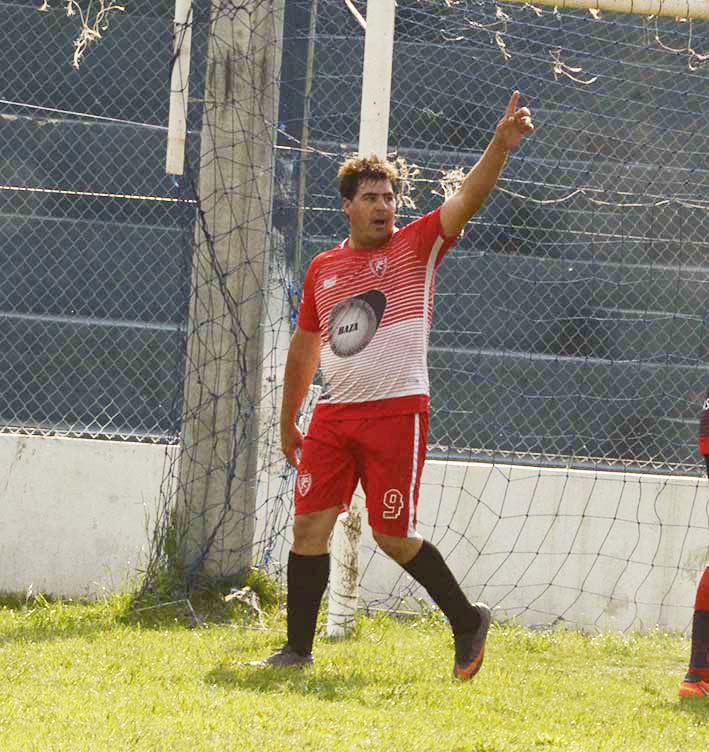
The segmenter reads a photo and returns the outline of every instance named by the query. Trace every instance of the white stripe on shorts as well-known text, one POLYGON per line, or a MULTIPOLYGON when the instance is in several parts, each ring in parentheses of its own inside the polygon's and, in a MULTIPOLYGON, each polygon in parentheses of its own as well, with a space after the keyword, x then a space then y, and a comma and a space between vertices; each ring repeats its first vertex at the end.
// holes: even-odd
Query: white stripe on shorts
POLYGON ((414 415, 414 429, 413 450, 412 473, 409 494, 408 525, 407 536, 409 538, 418 537, 414 524, 415 504, 415 491, 418 468, 418 459, 420 439, 420 418, 418 413, 414 415))

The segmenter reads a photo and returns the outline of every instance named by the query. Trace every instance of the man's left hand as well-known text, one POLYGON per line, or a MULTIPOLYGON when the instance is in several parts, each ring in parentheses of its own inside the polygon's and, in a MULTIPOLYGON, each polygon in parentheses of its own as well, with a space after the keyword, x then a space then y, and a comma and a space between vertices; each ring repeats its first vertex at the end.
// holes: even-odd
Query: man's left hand
POLYGON ((527 107, 517 108, 520 95, 519 91, 515 90, 511 96, 504 115, 497 125, 494 139, 503 149, 510 150, 516 147, 526 135, 534 130, 530 111, 527 107))

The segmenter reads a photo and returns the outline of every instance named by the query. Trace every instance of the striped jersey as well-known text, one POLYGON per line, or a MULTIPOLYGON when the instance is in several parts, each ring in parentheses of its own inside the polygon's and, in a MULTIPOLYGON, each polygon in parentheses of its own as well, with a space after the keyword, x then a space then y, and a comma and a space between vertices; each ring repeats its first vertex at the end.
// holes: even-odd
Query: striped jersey
POLYGON ((458 238, 445 238, 441 225, 439 208, 394 232, 385 244, 371 248, 353 250, 345 240, 340 246, 317 254, 307 270, 297 326, 308 331, 321 333, 320 366, 323 378, 323 387, 317 408, 320 417, 374 417, 427 411, 429 388, 427 361, 428 340, 432 321, 435 272, 444 255, 458 238))
POLYGON ((703 413, 700 421, 699 438, 699 449, 700 453, 706 456, 709 456, 709 389, 708 387, 703 406, 703 413))

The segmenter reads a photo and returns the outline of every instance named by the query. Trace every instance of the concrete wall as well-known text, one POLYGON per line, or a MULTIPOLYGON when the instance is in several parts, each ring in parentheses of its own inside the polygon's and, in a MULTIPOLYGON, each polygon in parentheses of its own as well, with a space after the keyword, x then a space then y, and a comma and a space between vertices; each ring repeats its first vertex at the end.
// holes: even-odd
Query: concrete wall
MULTIPOLYGON (((685 631, 691 623, 696 582, 709 557, 709 491, 706 480, 699 478, 429 461, 424 468, 418 530, 439 547, 470 597, 491 603, 498 618, 515 618, 528 625, 563 622, 587 628, 648 629, 656 626, 685 631)), ((145 556, 166 455, 165 446, 85 440, 1 435, 0 448, 0 591, 25 591, 31 583, 34 590, 76 597, 126 587, 145 556)), ((360 561, 362 600, 374 607, 413 606, 426 594, 374 547, 365 519, 360 561)), ((292 507, 288 478, 275 458, 269 472, 262 473, 260 498, 256 539, 267 539, 269 526, 277 528, 278 543, 272 547, 271 567, 285 566, 289 542, 288 518, 292 507)))
POLYGON ((158 445, 0 434, 0 591, 23 592, 31 585, 34 591, 71 596, 93 595, 125 588, 144 559, 155 512, 167 447, 158 445))
MULTIPOLYGON (((687 630, 691 623, 696 584, 709 556, 709 491, 706 480, 700 478, 499 465, 429 461, 424 469, 419 510, 419 532, 437 545, 470 598, 494 605, 496 619, 514 618, 528 625, 567 623, 589 629, 647 630, 658 625, 671 630, 687 630)), ((375 549, 367 534, 360 557, 363 598, 375 604, 391 606, 398 595, 411 603, 427 594, 375 549)))
MULTIPOLYGON (((428 461, 423 471, 418 531, 438 547, 471 600, 482 600, 493 606, 497 620, 513 619, 529 626, 568 624, 588 630, 646 630, 658 627, 686 632, 691 626, 696 585, 709 557, 709 491, 706 478, 562 469, 479 463, 428 461)), ((376 548, 369 532, 365 511, 359 559, 361 603, 377 609, 417 610, 420 600, 430 601, 424 590, 376 548)), ((280 497, 259 504, 257 541, 267 540, 265 525, 275 520, 279 523, 279 539, 270 541, 268 560, 261 562, 275 572, 284 571, 290 542, 287 524, 292 513, 292 499, 281 477, 280 497)), ((269 486, 278 490, 278 476, 274 475, 269 486)), ((364 504, 359 486, 354 498, 364 504)))

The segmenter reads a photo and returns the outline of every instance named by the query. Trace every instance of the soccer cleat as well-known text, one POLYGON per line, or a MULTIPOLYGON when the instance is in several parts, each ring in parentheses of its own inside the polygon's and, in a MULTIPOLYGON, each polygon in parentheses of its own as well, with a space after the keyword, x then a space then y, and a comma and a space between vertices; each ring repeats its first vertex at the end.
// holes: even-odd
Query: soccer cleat
POLYGON ((312 654, 304 655, 296 651, 289 645, 285 644, 282 648, 267 658, 260 660, 251 662, 247 665, 254 666, 294 667, 305 667, 313 664, 313 659, 312 654))
POLYGON ((492 613, 490 608, 484 603, 477 603, 473 604, 480 616, 480 624, 475 632, 465 633, 455 636, 455 652, 454 677, 463 680, 469 680, 479 671, 482 666, 487 635, 491 621, 492 613))
POLYGON ((691 672, 688 672, 680 686, 679 693, 680 698, 696 697, 705 698, 709 698, 709 683, 701 680, 699 676, 691 672))

